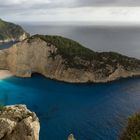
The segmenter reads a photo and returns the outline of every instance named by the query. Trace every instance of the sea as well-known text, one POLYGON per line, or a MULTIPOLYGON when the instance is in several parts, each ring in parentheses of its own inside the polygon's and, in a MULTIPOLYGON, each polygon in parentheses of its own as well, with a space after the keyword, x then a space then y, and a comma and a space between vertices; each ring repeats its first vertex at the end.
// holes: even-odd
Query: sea
MULTIPOLYGON (((41 127, 40 134, 40 140, 67 140, 68 135, 72 133, 75 136, 76 140, 117 140, 121 134, 124 128, 127 124, 127 118, 136 112, 140 111, 140 78, 133 78, 123 79, 108 83, 100 84, 70 84, 53 80, 48 79, 38 74, 33 74, 31 78, 23 78, 14 77, 8 78, 4 80, 0 80, 0 104, 4 105, 19 104, 26 104, 28 108, 32 111, 36 113, 39 118, 41 127)), ((33 24, 25 24, 21 24, 25 30, 31 34, 37 34, 60 35, 69 38, 73 39, 79 42, 83 45, 95 51, 113 51, 133 57, 140 58, 140 28, 138 27, 103 26, 81 25, 65 25, 45 24, 41 25, 33 24)), ((11 44, 0 45, 1 49, 6 48, 11 46, 11 44)))

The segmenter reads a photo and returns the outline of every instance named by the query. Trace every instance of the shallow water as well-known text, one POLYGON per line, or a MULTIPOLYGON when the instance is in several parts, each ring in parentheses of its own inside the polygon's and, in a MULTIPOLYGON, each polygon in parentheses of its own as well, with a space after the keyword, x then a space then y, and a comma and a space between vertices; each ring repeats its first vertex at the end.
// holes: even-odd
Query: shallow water
POLYGON ((41 124, 40 140, 66 140, 68 135, 73 132, 77 140, 116 140, 126 123, 127 117, 137 111, 140 111, 140 79, 138 78, 121 80, 114 82, 106 84, 77 85, 72 84, 68 84, 47 79, 39 75, 35 75, 31 78, 23 79, 14 77, 4 80, 0 81, 0 103, 5 105, 14 104, 26 104, 31 110, 36 112, 40 120, 41 124))

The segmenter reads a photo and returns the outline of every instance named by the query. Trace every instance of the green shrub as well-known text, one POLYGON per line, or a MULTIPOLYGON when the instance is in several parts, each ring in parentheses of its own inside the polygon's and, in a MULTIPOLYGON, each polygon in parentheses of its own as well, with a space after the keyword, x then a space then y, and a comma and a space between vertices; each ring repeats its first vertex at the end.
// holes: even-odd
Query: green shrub
POLYGON ((83 46, 77 42, 70 39, 65 38, 60 36, 38 35, 35 35, 31 37, 30 37, 28 41, 33 41, 31 40, 37 37, 47 42, 48 45, 46 46, 51 46, 51 44, 53 45, 57 48, 57 52, 55 52, 51 53, 49 57, 51 57, 54 59, 57 54, 60 54, 63 58, 65 60, 65 64, 67 67, 68 68, 87 69, 91 69, 95 71, 101 69, 108 75, 110 74, 108 70, 105 68, 108 66, 112 66, 114 69, 115 71, 118 66, 118 64, 124 67, 124 69, 129 70, 135 70, 140 68, 140 61, 134 58, 129 58, 131 57, 124 56, 118 53, 112 52, 100 52, 102 53, 94 52, 94 51, 83 46), (88 61, 89 63, 85 65, 80 63, 76 60, 75 61, 75 57, 77 57, 85 61, 88 61))
POLYGON ((133 116, 129 118, 127 127, 126 127, 124 131, 120 137, 120 140, 140 140, 140 113, 138 113, 133 116))
POLYGON ((5 106, 4 105, 0 105, 0 112, 6 111, 5 110, 5 106))
POLYGON ((34 36, 37 37, 35 36, 39 37, 49 43, 52 44, 57 47, 58 51, 58 53, 62 55, 64 58, 71 59, 76 56, 81 57, 84 59, 90 60, 88 59, 93 59, 93 56, 95 55, 92 55, 96 53, 91 50, 87 48, 86 48, 77 42, 70 39, 65 38, 60 36, 53 36, 45 35, 47 36, 39 35, 34 36))
POLYGON ((0 40, 11 39, 12 38, 16 38, 23 34, 24 32, 24 30, 22 29, 23 28, 18 25, 8 22, 4 21, 0 19, 0 40))

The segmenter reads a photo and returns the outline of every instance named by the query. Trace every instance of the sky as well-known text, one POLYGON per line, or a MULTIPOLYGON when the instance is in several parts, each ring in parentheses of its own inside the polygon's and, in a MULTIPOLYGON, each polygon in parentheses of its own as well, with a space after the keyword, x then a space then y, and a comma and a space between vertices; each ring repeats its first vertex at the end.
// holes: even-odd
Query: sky
POLYGON ((47 22, 52 21, 59 22, 63 21, 74 22, 90 22, 99 23, 110 22, 131 23, 140 23, 140 0, 0 0, 0 18, 10 21, 32 22, 36 21, 37 22, 47 22))

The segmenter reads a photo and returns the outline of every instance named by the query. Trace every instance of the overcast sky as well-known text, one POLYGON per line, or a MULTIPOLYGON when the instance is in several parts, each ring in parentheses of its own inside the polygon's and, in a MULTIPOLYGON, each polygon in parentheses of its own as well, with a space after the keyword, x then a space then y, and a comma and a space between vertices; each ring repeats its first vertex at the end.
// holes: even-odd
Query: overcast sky
POLYGON ((52 21, 81 21, 102 22, 123 22, 140 23, 140 0, 0 0, 0 18, 11 21, 45 21, 43 22, 52 21))

